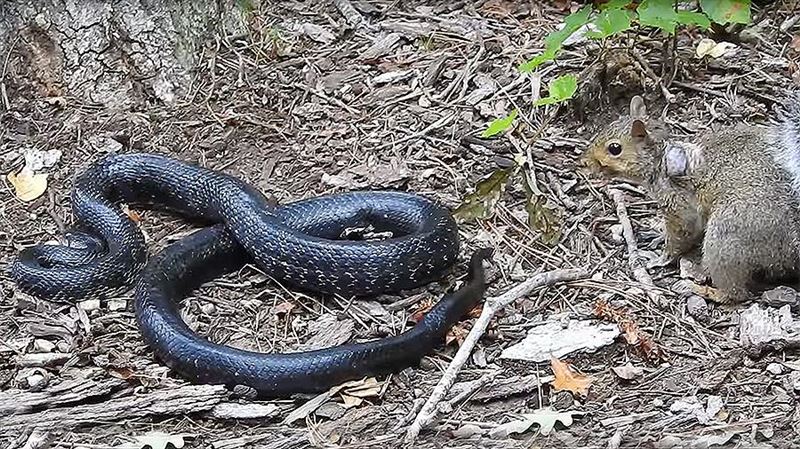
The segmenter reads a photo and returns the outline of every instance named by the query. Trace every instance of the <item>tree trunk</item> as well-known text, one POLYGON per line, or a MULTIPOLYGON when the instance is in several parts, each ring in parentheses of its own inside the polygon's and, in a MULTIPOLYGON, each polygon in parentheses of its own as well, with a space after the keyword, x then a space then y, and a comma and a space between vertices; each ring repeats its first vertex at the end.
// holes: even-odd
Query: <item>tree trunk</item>
POLYGON ((205 44, 218 30, 235 35, 246 31, 246 14, 237 0, 175 0, 171 1, 137 0, 27 0, 0 0, 0 106, 8 111, 10 100, 23 93, 34 93, 39 96, 66 97, 84 104, 124 110, 141 107, 147 102, 173 103, 188 93, 192 82, 194 69, 204 50, 214 48, 205 44))

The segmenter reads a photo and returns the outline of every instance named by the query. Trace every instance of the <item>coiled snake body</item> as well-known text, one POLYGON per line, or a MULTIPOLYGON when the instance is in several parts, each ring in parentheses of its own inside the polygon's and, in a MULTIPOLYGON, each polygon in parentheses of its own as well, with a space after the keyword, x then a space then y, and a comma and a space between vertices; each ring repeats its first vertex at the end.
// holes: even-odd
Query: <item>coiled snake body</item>
POLYGON ((415 327, 395 337, 308 352, 281 354, 262 354, 214 344, 192 332, 180 317, 175 303, 203 283, 252 261, 275 279, 290 286, 319 293, 365 296, 418 287, 434 280, 455 262, 459 248, 457 226, 447 210, 422 197, 408 193, 381 191, 347 193, 324 196, 275 207, 251 186, 231 176, 154 154, 108 155, 76 180, 71 199, 77 226, 67 236, 68 245, 38 245, 23 250, 11 267, 11 275, 21 290, 46 299, 65 300, 109 295, 136 281, 134 308, 141 333, 158 358, 185 377, 201 382, 252 387, 262 397, 321 391, 349 379, 392 372, 414 364, 441 341, 448 329, 481 299, 485 286, 481 261, 490 256, 490 250, 480 250, 472 256, 467 285, 443 298, 415 327), (177 241, 146 263, 147 249, 142 232, 119 207, 120 202, 164 208, 204 222, 209 226, 177 241), (385 240, 342 240, 350 228, 367 228, 380 232, 391 232, 393 237, 385 240))

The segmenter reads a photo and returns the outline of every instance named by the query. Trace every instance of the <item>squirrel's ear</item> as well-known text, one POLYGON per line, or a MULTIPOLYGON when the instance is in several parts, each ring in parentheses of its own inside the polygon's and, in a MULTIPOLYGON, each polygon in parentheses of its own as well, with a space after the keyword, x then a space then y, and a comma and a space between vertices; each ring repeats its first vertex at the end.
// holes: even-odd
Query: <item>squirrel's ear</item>
POLYGON ((647 137, 647 132, 645 123, 641 120, 637 119, 632 122, 630 133, 631 131, 631 136, 635 139, 643 139, 647 137))
POLYGON ((633 118, 643 118, 647 115, 646 107, 644 101, 642 97, 637 95, 631 99, 630 106, 630 116, 633 118))

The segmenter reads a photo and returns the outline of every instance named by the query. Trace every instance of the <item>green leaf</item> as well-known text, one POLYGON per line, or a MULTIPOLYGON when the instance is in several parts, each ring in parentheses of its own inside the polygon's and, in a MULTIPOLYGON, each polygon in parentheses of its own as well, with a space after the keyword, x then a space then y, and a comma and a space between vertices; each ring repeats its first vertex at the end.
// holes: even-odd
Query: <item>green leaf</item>
POLYGON ((518 112, 515 108, 508 116, 496 119, 491 122, 488 127, 481 135, 481 137, 486 138, 493 136, 504 131, 509 128, 517 116, 518 112))
POLYGON ((521 73, 526 73, 531 71, 546 61, 553 60, 561 49, 564 41, 581 27, 588 23, 590 12, 591 14, 591 4, 590 4, 567 16, 564 21, 565 25, 562 29, 550 33, 545 39, 545 51, 540 55, 520 65, 518 69, 521 73))
POLYGON ((456 219, 466 221, 489 218, 493 214, 494 208, 501 195, 504 190, 510 175, 514 167, 504 169, 500 169, 495 171, 488 177, 477 184, 474 192, 466 196, 459 207, 455 210, 453 214, 456 219))
POLYGON ((702 13, 684 10, 675 11, 673 1, 671 0, 644 0, 637 9, 640 24, 647 26, 653 26, 661 29, 670 34, 674 34, 677 25, 696 25, 706 30, 710 25, 709 19, 702 13))
POLYGON ((548 86, 548 97, 537 100, 533 105, 538 106, 559 103, 572 98, 577 90, 577 76, 570 74, 566 75, 563 75, 550 82, 548 86))
POLYGON ((673 4, 673 0, 643 0, 639 5, 637 9, 640 24, 647 26, 653 26, 663 30, 669 34, 673 34, 677 25, 678 17, 673 4))
POLYGON ((696 25, 703 29, 708 29, 711 23, 709 19, 705 14, 691 11, 679 10, 677 13, 677 21, 684 25, 696 25))
POLYGON ((596 39, 603 39, 626 30, 630 28, 631 24, 631 15, 627 10, 619 9, 605 9, 597 16, 593 23, 599 30, 587 32, 587 36, 596 39))
POLYGON ((551 50, 545 50, 545 52, 524 63, 523 63, 518 66, 518 70, 522 73, 528 73, 533 71, 540 65, 545 62, 555 59, 557 53, 557 49, 551 50))
POLYGON ((735 23, 748 24, 751 20, 751 0, 700 0, 700 5, 702 9, 711 20, 719 24, 724 25, 728 23, 735 23))

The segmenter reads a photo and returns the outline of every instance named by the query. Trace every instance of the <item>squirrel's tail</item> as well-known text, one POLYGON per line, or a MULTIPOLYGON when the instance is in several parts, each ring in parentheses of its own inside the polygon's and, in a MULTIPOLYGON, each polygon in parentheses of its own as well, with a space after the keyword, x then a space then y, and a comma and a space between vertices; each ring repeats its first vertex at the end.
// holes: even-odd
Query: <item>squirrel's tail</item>
POLYGON ((784 103, 777 107, 777 116, 772 125, 776 159, 788 172, 791 177, 793 190, 800 197, 800 90, 795 90, 786 94, 784 103))

